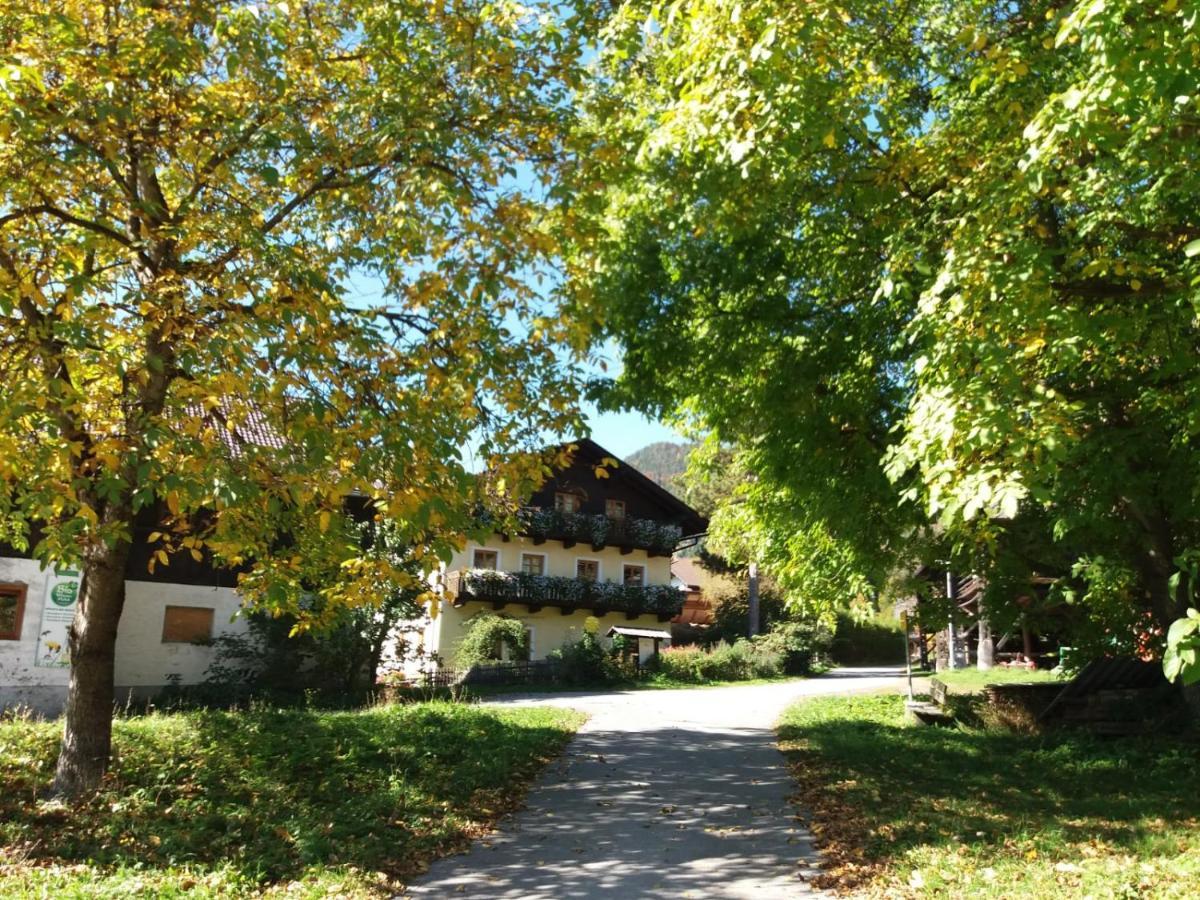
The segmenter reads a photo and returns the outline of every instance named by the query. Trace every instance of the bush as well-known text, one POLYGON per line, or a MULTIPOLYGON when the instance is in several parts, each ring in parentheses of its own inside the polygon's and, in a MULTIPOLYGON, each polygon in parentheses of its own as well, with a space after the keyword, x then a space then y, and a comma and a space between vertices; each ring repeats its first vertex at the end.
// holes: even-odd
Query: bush
POLYGON ((667 648, 659 656, 656 665, 657 672, 674 680, 695 683, 744 680, 780 676, 784 671, 785 656, 778 648, 758 640, 743 639, 731 644, 723 642, 707 649, 694 645, 667 648))
POLYGON ((456 648, 455 661, 460 667, 467 669, 474 665, 500 660, 503 646, 507 646, 512 656, 518 659, 529 658, 529 637, 524 624, 517 620, 488 613, 484 613, 471 618, 466 627, 466 633, 456 648))
POLYGON ((879 616, 864 622, 857 621, 846 612, 838 612, 836 630, 831 649, 831 655, 836 662, 849 665, 904 664, 904 642, 902 630, 898 622, 879 616))
POLYGON ((767 634, 754 638, 756 644, 780 655, 783 673, 790 675, 805 675, 812 671, 813 665, 827 654, 832 640, 832 635, 828 628, 818 623, 794 622, 780 622, 767 634))
POLYGON ((593 685, 622 680, 624 676, 617 660, 606 653, 596 636, 590 632, 585 632, 578 641, 566 644, 548 654, 548 658, 558 663, 558 679, 566 683, 580 685, 593 685))

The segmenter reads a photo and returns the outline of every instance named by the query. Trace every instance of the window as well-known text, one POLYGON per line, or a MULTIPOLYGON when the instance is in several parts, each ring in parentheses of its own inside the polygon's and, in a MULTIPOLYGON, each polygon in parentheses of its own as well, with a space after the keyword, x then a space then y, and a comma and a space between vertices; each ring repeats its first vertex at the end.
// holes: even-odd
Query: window
POLYGON ((162 643, 192 643, 206 641, 212 639, 214 609, 205 607, 167 606, 165 610, 162 635, 162 643))
POLYGON ((521 557, 521 573, 528 575, 535 575, 540 576, 545 574, 545 558, 544 554, 523 553, 521 557))
POLYGON ((626 564, 623 568, 623 584, 628 585, 640 586, 645 584, 645 566, 626 564))
POLYGON ((10 584, 0 585, 0 640, 20 640, 25 603, 26 589, 25 585, 10 584))
POLYGON ((599 581, 599 561, 591 559, 577 559, 576 564, 576 577, 584 581, 595 582, 599 581))
POLYGON ((615 520, 623 520, 626 516, 626 504, 624 500, 606 499, 605 506, 605 514, 607 518, 615 520))
POLYGON ((473 553, 472 567, 475 569, 498 571, 498 551, 486 549, 476 549, 473 553))
POLYGON ((556 511, 564 513, 576 513, 580 511, 582 504, 582 499, 578 494, 563 492, 555 492, 555 507, 556 511))

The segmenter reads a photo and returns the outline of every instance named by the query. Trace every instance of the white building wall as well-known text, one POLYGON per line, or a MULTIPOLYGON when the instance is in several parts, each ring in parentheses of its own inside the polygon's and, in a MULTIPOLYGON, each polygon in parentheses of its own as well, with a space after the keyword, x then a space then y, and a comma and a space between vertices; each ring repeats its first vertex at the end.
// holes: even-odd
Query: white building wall
MULTIPOLYGON (((641 548, 623 555, 618 547, 609 546, 594 552, 586 542, 567 548, 561 541, 547 540, 537 544, 528 536, 513 536, 508 542, 496 535, 484 543, 471 541, 453 555, 451 561, 430 576, 430 585, 436 588, 450 572, 471 569, 475 549, 494 550, 498 556, 498 571, 520 572, 522 553, 545 556, 544 575, 575 578, 577 560, 593 560, 599 562, 599 581, 604 582, 621 582, 625 564, 643 566, 645 585, 670 585, 672 580, 670 556, 651 556, 641 548)), ((595 615, 591 609, 581 609, 563 617, 561 610, 549 606, 533 614, 523 604, 510 604, 499 613, 523 621, 532 631, 531 659, 538 660, 567 643, 576 641, 582 636, 585 621, 595 615)), ((436 652, 444 664, 454 667, 454 656, 471 617, 483 612, 492 612, 491 604, 470 602, 459 608, 442 601, 437 618, 424 620, 423 644, 427 651, 436 652)), ((613 624, 642 628, 669 629, 654 615, 643 615, 631 620, 622 612, 598 617, 601 635, 613 624)), ((643 662, 653 657, 653 640, 639 641, 639 656, 643 662)), ((412 660, 402 667, 409 677, 417 677, 425 664, 412 660)), ((664 650, 671 642, 665 639, 659 646, 664 650)))
MULTIPOLYGON (((116 700, 153 695, 177 676, 180 684, 200 683, 216 652, 212 646, 162 642, 163 621, 167 605, 213 608, 213 634, 244 633, 249 626, 244 618, 236 615, 242 606, 236 591, 230 588, 135 581, 126 582, 126 602, 118 632, 115 676, 116 700)), ((47 714, 59 713, 65 701, 69 672, 68 668, 35 666, 48 574, 36 561, 0 556, 0 583, 26 584, 26 601, 20 641, 0 640, 0 709, 22 705, 47 714)))

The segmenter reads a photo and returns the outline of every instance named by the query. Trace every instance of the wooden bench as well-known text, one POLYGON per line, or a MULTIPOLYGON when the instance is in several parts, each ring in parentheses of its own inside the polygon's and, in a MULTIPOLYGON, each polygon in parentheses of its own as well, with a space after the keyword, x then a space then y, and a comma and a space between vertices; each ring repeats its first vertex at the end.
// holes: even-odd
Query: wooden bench
POLYGON ((953 717, 945 708, 948 691, 947 685, 936 679, 931 679, 929 683, 929 693, 933 702, 906 702, 906 711, 910 720, 916 724, 923 725, 947 725, 953 723, 953 717))
POLYGON ((935 678, 931 678, 929 684, 929 694, 934 703, 939 707, 945 708, 948 692, 948 688, 946 684, 935 678))

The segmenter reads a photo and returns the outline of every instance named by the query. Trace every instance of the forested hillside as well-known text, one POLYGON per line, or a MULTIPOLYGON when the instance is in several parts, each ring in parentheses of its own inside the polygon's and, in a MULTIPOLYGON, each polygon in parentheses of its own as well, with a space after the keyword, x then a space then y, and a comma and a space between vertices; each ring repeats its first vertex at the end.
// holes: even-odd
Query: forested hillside
POLYGON ((691 443, 677 443, 666 441, 651 443, 626 457, 626 462, 633 466, 659 484, 678 496, 682 496, 681 476, 686 469, 688 455, 695 445, 691 443))

